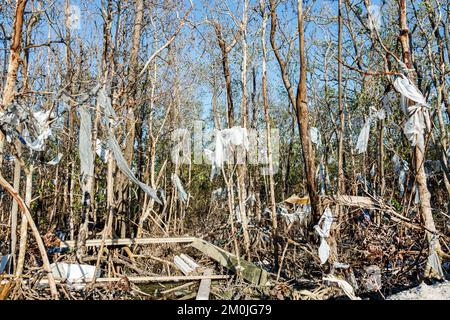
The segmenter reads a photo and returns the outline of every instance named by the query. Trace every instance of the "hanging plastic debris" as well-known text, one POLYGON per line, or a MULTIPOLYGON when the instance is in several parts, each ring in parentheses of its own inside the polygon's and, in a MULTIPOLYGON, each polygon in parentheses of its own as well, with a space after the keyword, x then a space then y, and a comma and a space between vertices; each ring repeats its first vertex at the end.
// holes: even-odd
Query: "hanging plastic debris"
POLYGON ((328 243, 326 239, 328 238, 330 233, 333 220, 332 211, 328 208, 326 208, 318 223, 314 228, 319 235, 321 239, 321 241, 318 252, 319 252, 319 257, 322 264, 326 263, 329 257, 330 252, 330 248, 328 243))
POLYGON ((366 152, 368 144, 371 124, 378 119, 378 120, 382 120, 385 119, 385 113, 384 109, 381 109, 377 111, 374 107, 370 107, 370 114, 359 134, 356 146, 356 150, 358 154, 366 152))
POLYGON ((79 110, 80 116, 79 146, 80 168, 82 182, 88 177, 92 177, 94 174, 94 158, 92 148, 92 143, 91 139, 92 133, 92 129, 91 116, 89 111, 85 105, 81 105, 79 110))
POLYGON ((429 107, 426 102, 425 98, 422 94, 406 76, 403 75, 395 79, 394 84, 395 89, 402 95, 401 104, 402 109, 409 118, 405 123, 403 129, 412 147, 418 146, 423 153, 425 148, 424 136, 425 130, 430 131, 431 129, 431 122, 429 114, 429 107), (407 99, 415 102, 416 104, 411 106, 407 106, 407 99))
POLYGON ((158 197, 156 192, 154 189, 142 182, 137 179, 129 167, 124 157, 111 129, 111 125, 115 125, 117 122, 117 118, 111 103, 110 99, 107 95, 104 87, 99 89, 97 97, 97 102, 101 108, 104 114, 103 120, 105 127, 107 135, 107 144, 109 149, 112 153, 112 155, 116 162, 118 167, 122 172, 126 176, 134 183, 137 185, 153 199, 158 203, 162 204, 158 197))
POLYGON ((109 152, 109 150, 104 147, 102 141, 99 139, 97 139, 96 142, 96 153, 101 160, 102 162, 106 163, 108 158, 109 152))
POLYGON ((49 165, 57 165, 60 161, 61 160, 63 155, 62 153, 58 153, 58 155, 53 158, 53 159, 46 163, 49 165))
POLYGON ((188 195, 185 191, 181 181, 177 174, 173 173, 171 177, 172 181, 175 186, 177 190, 177 195, 180 201, 181 201, 184 203, 186 203, 188 199, 188 195))
POLYGON ((225 161, 230 161, 232 154, 233 146, 242 146, 247 152, 249 148, 249 142, 247 129, 236 126, 231 128, 222 130, 215 130, 215 141, 214 143, 215 147, 214 151, 207 149, 204 150, 205 157, 211 162, 212 169, 211 172, 211 179, 216 175, 218 171, 222 168, 225 161))

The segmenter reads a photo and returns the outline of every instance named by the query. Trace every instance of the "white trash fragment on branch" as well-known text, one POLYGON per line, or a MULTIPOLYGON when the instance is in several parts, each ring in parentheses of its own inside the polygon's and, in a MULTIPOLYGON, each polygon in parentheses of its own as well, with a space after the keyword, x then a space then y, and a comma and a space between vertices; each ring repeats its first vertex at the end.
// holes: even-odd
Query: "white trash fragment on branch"
POLYGON ((104 147, 102 141, 99 139, 97 139, 96 142, 96 153, 103 163, 106 163, 108 158, 109 152, 109 150, 104 147))
POLYGON ((230 161, 233 153, 233 146, 242 146, 247 152, 249 148, 249 142, 247 129, 236 126, 231 128, 220 130, 215 130, 215 140, 214 144, 215 148, 214 151, 207 149, 204 150, 205 156, 211 163, 212 168, 211 175, 211 179, 216 175, 218 170, 219 170, 223 167, 223 163, 230 161))
POLYGON ((58 153, 58 155, 53 158, 53 159, 46 163, 49 165, 57 165, 60 161, 62 159, 63 155, 62 153, 58 153))
POLYGON ((321 144, 321 138, 320 131, 315 127, 310 127, 310 129, 311 141, 318 146, 322 145, 321 144))
POLYGON ((403 110, 409 118, 405 123, 403 129, 412 147, 418 146, 423 153, 425 148, 424 136, 425 130, 430 131, 431 129, 431 122, 429 114, 429 107, 424 96, 422 94, 406 76, 403 75, 395 79, 394 84, 395 89, 402 95, 401 106, 403 110), (416 104, 408 107, 406 99, 408 99, 415 102, 416 104))
POLYGON ((340 279, 333 275, 327 275, 329 276, 323 278, 324 281, 327 281, 332 282, 337 284, 348 297, 352 300, 361 300, 361 298, 360 298, 355 295, 353 287, 346 281, 342 279, 340 279))
POLYGON ((158 203, 162 204, 157 195, 155 190, 137 179, 129 167, 125 159, 115 138, 113 137, 111 131, 108 134, 108 147, 112 154, 119 168, 125 176, 126 176, 133 182, 137 185, 152 198, 158 203))
POLYGON ((371 124, 378 119, 378 120, 382 120, 385 119, 385 113, 384 109, 377 110, 373 107, 370 107, 370 112, 369 116, 359 134, 356 146, 356 150, 358 154, 360 154, 366 152, 368 144, 371 124))
POLYGON ((319 256, 321 264, 325 264, 329 257, 330 252, 330 248, 326 238, 328 238, 331 230, 331 226, 333 222, 333 218, 331 210, 328 208, 326 208, 318 223, 314 228, 319 235, 321 239, 321 241, 318 252, 319 252, 319 256))
POLYGON ((173 173, 171 177, 173 183, 177 190, 177 195, 181 202, 186 203, 189 197, 185 190, 179 177, 177 174, 173 173))
POLYGON ((79 145, 80 169, 82 182, 88 177, 92 177, 94 174, 94 156, 93 154, 91 136, 92 138, 92 125, 91 116, 89 111, 86 105, 82 104, 79 111, 80 115, 79 145))
POLYGON ((52 134, 52 132, 49 123, 49 119, 51 115, 51 111, 50 110, 46 111, 38 111, 32 113, 32 125, 34 129, 36 138, 33 138, 33 136, 30 132, 26 124, 22 132, 22 137, 26 145, 31 149, 35 151, 43 151, 45 148, 45 142, 52 134))
POLYGON ((408 162, 402 159, 396 154, 395 153, 392 159, 392 160, 394 164, 394 169, 395 173, 399 175, 398 180, 400 195, 403 196, 404 192, 404 184, 406 179, 406 175, 409 170, 409 167, 408 162))

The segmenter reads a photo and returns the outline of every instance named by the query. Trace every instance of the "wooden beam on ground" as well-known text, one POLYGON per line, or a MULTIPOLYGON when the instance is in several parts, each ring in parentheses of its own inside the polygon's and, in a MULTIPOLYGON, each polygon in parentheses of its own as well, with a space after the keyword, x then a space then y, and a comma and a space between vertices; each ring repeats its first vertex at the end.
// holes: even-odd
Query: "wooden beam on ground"
MULTIPOLYGON (((236 256, 216 246, 201 239, 196 238, 192 243, 191 246, 202 252, 202 253, 211 258, 219 263, 224 267, 236 273, 238 265, 238 260, 236 256)), ((256 285, 266 285, 268 280, 268 272, 258 267, 252 263, 247 261, 243 259, 240 259, 240 264, 243 269, 240 272, 241 276, 247 281, 256 285)))
MULTIPOLYGON (((171 238, 133 238, 111 239, 105 239, 105 246, 121 246, 140 245, 157 244, 180 243, 190 243, 194 241, 195 237, 175 237, 171 238)), ((102 239, 95 239, 91 240, 86 240, 86 247, 98 247, 101 245, 102 239)), ((61 241, 60 247, 65 248, 63 247, 76 248, 76 241, 61 241)))
MULTIPOLYGON (((141 276, 143 277, 135 276, 131 276, 126 278, 133 283, 140 283, 163 282, 170 282, 193 281, 206 279, 215 280, 225 280, 230 278, 230 276, 224 275, 208 275, 210 276, 202 275, 195 276, 141 276)), ((95 283, 101 283, 116 282, 123 281, 125 278, 97 278, 95 283)), ((48 279, 43 279, 39 281, 39 285, 44 285, 48 284, 48 279)), ((90 283, 88 282, 80 281, 78 282, 71 282, 74 284, 90 283)), ((66 282, 65 280, 55 279, 56 283, 66 282)))
MULTIPOLYGON (((210 290, 211 283, 211 279, 209 278, 204 278, 206 279, 202 279, 200 283, 198 292, 197 293, 196 300, 209 300, 210 290)), ((213 272, 213 270, 211 269, 206 269, 203 275, 206 276, 211 276, 213 272)))

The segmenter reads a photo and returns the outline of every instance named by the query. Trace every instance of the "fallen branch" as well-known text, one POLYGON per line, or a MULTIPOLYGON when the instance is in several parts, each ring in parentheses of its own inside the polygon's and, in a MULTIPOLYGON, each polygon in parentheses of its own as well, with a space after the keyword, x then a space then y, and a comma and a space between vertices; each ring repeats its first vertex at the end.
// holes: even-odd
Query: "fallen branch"
POLYGON ((20 196, 9 183, 5 180, 0 173, 0 185, 4 187, 7 192, 15 199, 26 218, 27 219, 33 234, 36 240, 42 259, 43 263, 43 267, 47 274, 49 284, 52 298, 58 300, 58 292, 56 286, 55 280, 52 273, 50 266, 49 260, 46 251, 45 246, 38 230, 29 210, 24 201, 20 196))

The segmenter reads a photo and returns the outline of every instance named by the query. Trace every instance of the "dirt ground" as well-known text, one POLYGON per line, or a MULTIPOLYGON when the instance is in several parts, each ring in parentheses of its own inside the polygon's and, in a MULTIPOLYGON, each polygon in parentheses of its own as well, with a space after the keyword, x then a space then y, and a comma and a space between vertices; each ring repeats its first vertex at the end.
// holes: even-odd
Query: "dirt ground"
POLYGON ((450 282, 448 281, 442 283, 433 285, 428 285, 424 283, 416 287, 393 295, 387 298, 387 300, 450 300, 450 282))

